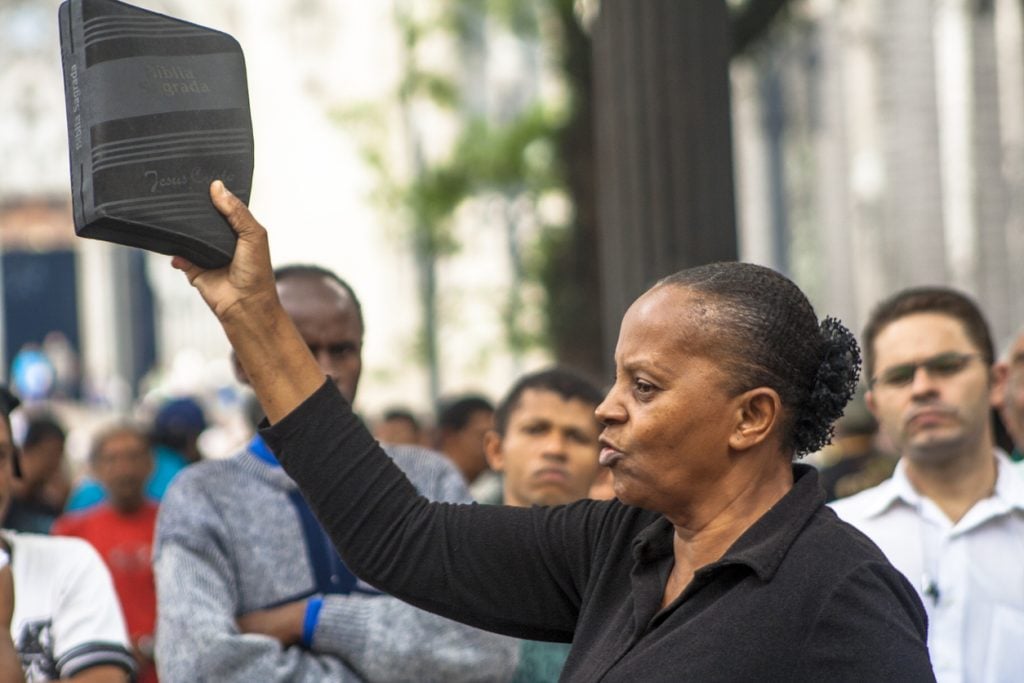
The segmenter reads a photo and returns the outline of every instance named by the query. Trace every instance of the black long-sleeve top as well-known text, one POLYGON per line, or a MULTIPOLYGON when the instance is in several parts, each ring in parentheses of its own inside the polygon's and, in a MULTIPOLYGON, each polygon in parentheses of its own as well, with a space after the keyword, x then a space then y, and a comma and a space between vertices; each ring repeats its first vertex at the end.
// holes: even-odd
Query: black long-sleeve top
POLYGON ((584 501, 550 509, 432 503, 422 498, 382 451, 329 381, 292 413, 262 433, 321 520, 349 567, 368 582, 417 606, 472 625, 521 638, 573 642, 562 677, 563 681, 902 681, 934 681, 926 646, 926 615, 915 591, 869 539, 837 518, 827 507, 813 467, 794 465, 795 487, 737 540, 721 559, 698 570, 678 600, 661 610, 664 587, 673 563, 673 526, 660 514, 610 501, 584 501))

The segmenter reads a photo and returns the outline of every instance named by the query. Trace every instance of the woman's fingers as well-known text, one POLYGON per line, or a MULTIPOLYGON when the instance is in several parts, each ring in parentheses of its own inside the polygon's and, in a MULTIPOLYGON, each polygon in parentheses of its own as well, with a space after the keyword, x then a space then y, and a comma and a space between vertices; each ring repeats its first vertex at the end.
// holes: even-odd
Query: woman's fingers
POLYGON ((210 194, 214 205, 227 220, 230 226, 240 238, 249 237, 265 230, 252 215, 248 208, 237 196, 230 192, 221 180, 214 180, 210 187, 210 194))
POLYGON ((173 256, 171 262, 172 267, 183 272, 186 276, 190 284, 194 284, 194 279, 204 271, 202 269, 183 257, 177 256, 173 256))

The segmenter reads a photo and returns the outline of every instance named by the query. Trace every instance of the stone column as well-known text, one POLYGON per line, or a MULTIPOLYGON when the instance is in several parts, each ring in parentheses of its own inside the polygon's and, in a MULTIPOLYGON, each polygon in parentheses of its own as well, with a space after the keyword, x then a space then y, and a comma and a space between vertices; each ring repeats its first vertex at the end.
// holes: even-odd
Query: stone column
POLYGON ((729 94, 730 23, 725 0, 686 1, 672 0, 603 0, 593 30, 598 204, 606 357, 611 359, 621 317, 630 302, 658 278, 690 265, 737 258, 729 94))

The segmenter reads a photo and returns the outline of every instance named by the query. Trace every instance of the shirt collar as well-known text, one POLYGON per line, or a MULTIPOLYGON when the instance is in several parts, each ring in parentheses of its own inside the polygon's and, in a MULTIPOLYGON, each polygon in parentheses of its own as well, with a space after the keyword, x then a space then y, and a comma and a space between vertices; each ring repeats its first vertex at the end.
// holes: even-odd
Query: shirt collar
POLYGON ((272 467, 281 467, 278 461, 269 447, 259 434, 256 434, 248 444, 247 449, 250 453, 263 462, 272 467))
POLYGON ((896 466, 892 477, 888 484, 887 490, 883 489, 889 495, 880 497, 877 502, 881 504, 874 513, 878 514, 898 501, 917 507, 921 503, 922 497, 914 487, 906 473, 906 462, 905 458, 900 458, 896 466))
POLYGON ((997 449, 996 453, 997 465, 997 479, 995 489, 995 497, 1005 501, 1009 507, 1024 511, 1024 476, 1014 468, 1016 467, 1005 453, 997 449))
MULTIPOLYGON (((905 462, 902 457, 898 462, 891 478, 869 491, 861 494, 867 498, 864 510, 867 517, 878 516, 899 502, 915 508, 921 505, 922 497, 914 488, 907 476, 905 462)), ((1024 478, 1017 473, 1005 453, 996 448, 994 453, 997 463, 997 478, 993 497, 1003 502, 1010 508, 1024 509, 1024 478)))
MULTIPOLYGON (((712 571, 725 565, 740 564, 748 566, 763 580, 770 580, 792 544, 814 514, 824 506, 825 495, 818 482, 818 475, 816 469, 806 464, 793 464, 794 487, 737 539, 719 560, 698 571, 712 571)), ((638 562, 651 562, 673 553, 673 527, 663 516, 638 534, 633 545, 634 558, 638 562)))

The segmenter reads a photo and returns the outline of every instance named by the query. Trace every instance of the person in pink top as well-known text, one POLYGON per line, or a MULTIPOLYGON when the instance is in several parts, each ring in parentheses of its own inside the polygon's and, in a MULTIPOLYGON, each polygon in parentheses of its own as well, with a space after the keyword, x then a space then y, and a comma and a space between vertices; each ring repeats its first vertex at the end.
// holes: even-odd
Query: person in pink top
POLYGON ((153 637, 156 619, 156 598, 151 556, 158 506, 145 496, 145 484, 153 468, 154 459, 150 442, 144 431, 130 424, 117 424, 99 433, 95 439, 90 458, 95 475, 108 494, 106 502, 92 508, 62 516, 54 523, 53 534, 80 537, 96 548, 109 569, 122 607, 128 632, 139 667, 138 683, 154 683, 157 679, 153 656, 153 637))

